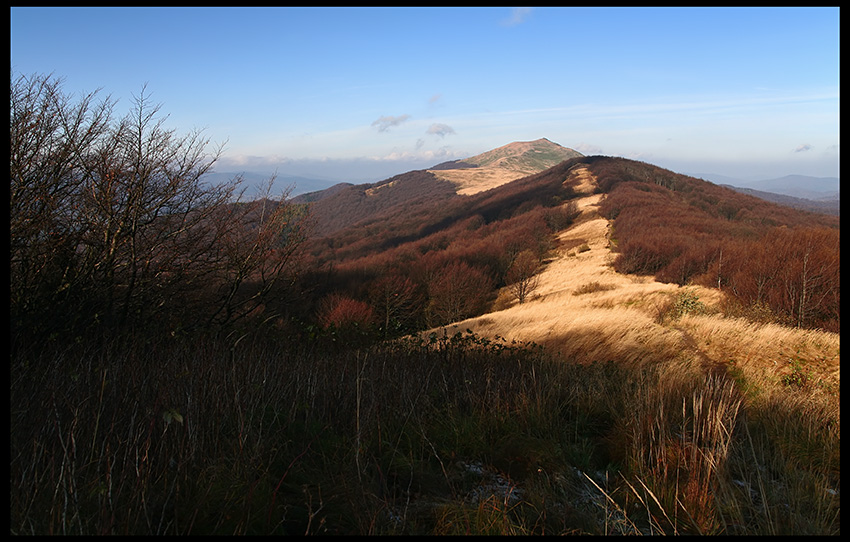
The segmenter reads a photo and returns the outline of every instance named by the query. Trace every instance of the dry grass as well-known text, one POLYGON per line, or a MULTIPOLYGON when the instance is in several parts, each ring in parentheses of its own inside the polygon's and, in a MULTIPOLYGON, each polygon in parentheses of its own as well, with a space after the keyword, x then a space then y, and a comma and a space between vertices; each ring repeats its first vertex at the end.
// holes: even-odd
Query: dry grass
POLYGON ((629 406, 631 427, 617 429, 618 438, 629 440, 624 453, 633 475, 616 487, 603 489, 587 478, 618 512, 616 532, 638 534, 687 532, 766 534, 797 532, 824 533, 825 525, 837 525, 840 440, 840 335, 724 316, 725 301, 720 291, 694 286, 682 288, 645 277, 617 274, 611 267, 607 221, 596 213, 600 196, 589 194, 593 186, 583 179, 586 196, 578 201, 583 213, 574 226, 559 234, 562 250, 541 272, 539 287, 530 300, 519 306, 500 298, 501 310, 455 324, 450 330, 469 330, 481 336, 538 343, 574 362, 585 365, 613 361, 622 367, 641 367, 657 374, 638 387, 629 406), (682 309, 681 300, 689 300, 696 309, 692 313, 682 309), (636 514, 647 519, 638 529, 636 514), (585 242, 589 250, 575 250, 585 242))
POLYGON ((505 168, 496 164, 492 166, 469 169, 443 170, 435 170, 431 171, 438 179, 449 181, 457 187, 457 193, 461 195, 471 195, 500 186, 504 184, 536 172, 530 171, 505 168))
POLYGON ((574 225, 558 235, 561 251, 541 270, 539 286, 524 304, 510 303, 507 295, 500 295, 498 311, 460 322, 449 328, 451 332, 468 329, 484 337, 503 337, 510 340, 535 342, 587 362, 605 361, 598 356, 620 356, 619 361, 631 363, 694 354, 703 362, 735 366, 756 381, 780 383, 795 371, 805 370, 825 390, 837 390, 840 380, 839 336, 833 333, 796 329, 773 324, 759 324, 719 315, 724 298, 718 290, 692 286, 685 288, 655 281, 650 277, 618 274, 610 265, 613 258, 609 244, 609 223, 596 212, 602 195, 592 194, 595 184, 587 169, 573 171, 578 181, 579 193, 586 194, 577 201, 582 213, 574 225), (674 298, 688 291, 704 305, 707 314, 689 315, 671 322, 668 316, 674 298), (590 249, 579 253, 573 247, 584 242, 590 249))
MULTIPOLYGON (((620 356, 619 362, 644 362, 648 353, 653 353, 653 359, 664 359, 677 353, 682 347, 680 334, 654 324, 655 303, 673 296, 677 288, 673 285, 649 281, 644 277, 628 276, 617 273, 610 267, 611 254, 608 248, 608 222, 596 213, 601 195, 591 194, 578 199, 578 208, 582 213, 575 225, 559 235, 560 246, 573 247, 577 241, 590 247, 581 253, 569 249, 560 251, 546 266, 540 275, 540 283, 529 300, 522 304, 515 304, 503 310, 463 321, 450 328, 451 332, 469 329, 480 336, 491 337, 499 336, 511 340, 535 342, 587 362, 603 361, 596 356, 620 356)), ((581 178, 580 189, 586 193, 593 191, 585 169, 573 173, 581 178)))
MULTIPOLYGON (((448 181, 455 185, 458 195, 471 195, 497 187, 520 178, 540 172, 540 168, 522 161, 516 162, 507 158, 512 155, 507 155, 502 158, 475 168, 465 169, 430 170, 438 179, 448 181)), ((536 142, 517 142, 509 145, 514 149, 512 154, 526 152, 536 142)), ((473 157, 469 160, 473 161, 478 157, 473 157)), ((584 177, 590 176, 588 171, 584 177)), ((582 171, 587 171, 585 166, 582 171)))
POLYGON ((710 358, 732 370, 738 371, 754 386, 765 389, 784 385, 796 372, 806 376, 814 391, 834 395, 835 402, 839 400, 840 372, 840 338, 838 334, 814 330, 798 329, 769 323, 763 324, 736 318, 726 318, 719 315, 686 315, 677 324, 697 340, 699 348, 710 358))

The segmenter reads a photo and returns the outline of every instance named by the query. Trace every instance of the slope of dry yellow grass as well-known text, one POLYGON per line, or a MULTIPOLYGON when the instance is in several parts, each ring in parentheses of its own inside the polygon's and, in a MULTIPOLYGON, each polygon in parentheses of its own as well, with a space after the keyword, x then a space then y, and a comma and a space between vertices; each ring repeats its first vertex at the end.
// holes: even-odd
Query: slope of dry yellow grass
POLYGON ((717 290, 694 286, 685 287, 706 306, 706 314, 685 316, 674 321, 663 318, 664 310, 683 289, 675 285, 657 282, 650 277, 619 274, 610 265, 614 256, 609 247, 609 222, 596 212, 602 195, 592 193, 596 182, 586 168, 577 168, 572 174, 581 195, 578 204, 581 214, 573 226, 560 233, 557 253, 546 263, 539 276, 539 285, 524 304, 517 304, 506 290, 501 294, 495 311, 448 326, 445 331, 452 334, 469 330, 482 337, 535 342, 580 362, 613 361, 638 364, 675 359, 688 364, 733 367, 758 375, 765 382, 777 382, 802 366, 817 380, 836 390, 840 379, 839 334, 796 329, 770 324, 758 324, 724 316, 719 311, 722 294, 717 290))
POLYGON ((457 193, 461 195, 471 195, 497 187, 520 178, 537 173, 562 161, 581 154, 576 151, 562 147, 545 139, 535 141, 515 142, 467 159, 479 167, 467 169, 444 169, 430 170, 438 179, 450 182, 455 185, 457 193))

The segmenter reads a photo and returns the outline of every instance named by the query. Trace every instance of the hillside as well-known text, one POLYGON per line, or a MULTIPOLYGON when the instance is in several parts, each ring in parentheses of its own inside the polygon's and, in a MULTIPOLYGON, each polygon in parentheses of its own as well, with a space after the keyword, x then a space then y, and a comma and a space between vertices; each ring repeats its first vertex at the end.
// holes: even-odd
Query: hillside
POLYGON ((430 204, 448 199, 456 195, 454 188, 450 183, 438 179, 430 172, 418 170, 398 175, 377 183, 357 184, 339 184, 320 192, 302 195, 296 202, 310 203, 315 225, 314 236, 325 237, 365 220, 373 218, 400 206, 415 207, 424 203, 430 204))
MULTIPOLYGON (((236 325, 191 329, 204 308, 137 321, 139 327, 101 336, 101 330, 11 343, 11 532, 103 534, 838 534, 840 530, 840 420, 839 219, 798 211, 641 162, 598 156, 570 158, 546 169, 467 196, 431 172, 417 171, 370 185, 341 187, 319 199, 344 214, 336 230, 306 247, 311 258, 295 259, 302 205, 280 205, 266 222, 267 201, 222 208, 220 225, 246 224, 221 237, 216 252, 187 253, 175 263, 230 259, 238 282, 224 295, 249 302, 261 285, 266 295, 236 325), (240 292, 238 280, 263 278, 290 255, 300 268, 240 292)), ((185 300, 214 285, 215 273, 204 273, 188 284, 185 300)), ((53 303, 44 314, 65 320, 74 314, 53 303)))
POLYGON ((812 375, 836 389, 840 383, 840 362, 837 335, 817 331, 797 330, 771 324, 759 324, 739 318, 722 318, 725 298, 720 290, 696 285, 682 286, 658 281, 649 276, 616 272, 612 265, 617 255, 612 249, 612 223, 600 214, 601 195, 595 176, 585 165, 572 173, 582 181, 576 187, 581 214, 574 225, 559 233, 557 246, 540 271, 539 283, 527 302, 518 304, 505 287, 500 294, 497 310, 458 322, 446 328, 449 335, 468 330, 481 337, 541 344, 571 359, 588 363, 611 357, 619 362, 637 366, 677 357, 688 363, 726 370, 734 368, 730 362, 763 380, 780 380, 794 369, 788 363, 778 364, 770 360, 798 358, 812 371, 812 375), (676 300, 699 299, 704 308, 682 318, 675 314, 676 300))
MULTIPOLYGON (((318 225, 317 234, 310 242, 310 251, 320 261, 341 262, 365 258, 437 236, 444 237, 460 225, 477 230, 477 226, 491 224, 495 229, 500 222, 535 208, 555 208, 572 197, 572 187, 566 181, 573 163, 568 160, 539 173, 510 181, 491 189, 470 195, 458 195, 452 182, 438 180, 430 171, 416 171, 395 177, 383 183, 351 187, 332 197, 324 198, 311 207, 318 225)), ((525 220, 530 225, 534 220, 525 220)))
POLYGON ((245 200, 237 179, 218 185, 203 178, 213 162, 202 139, 162 131, 144 99, 114 124, 107 104, 73 103, 47 78, 12 83, 10 226, 10 534, 149 535, 718 534, 800 535, 840 534, 840 219, 797 210, 642 162, 602 156, 550 157, 551 142, 541 140, 365 185, 341 185, 298 201, 261 196, 245 200), (449 177, 452 172, 510 171, 477 184, 449 177))
POLYGON ((316 222, 315 237, 327 237, 349 227, 361 227, 363 222, 374 222, 384 215, 408 214, 423 206, 436 207, 453 199, 457 195, 472 195, 545 170, 570 158, 581 156, 581 154, 544 139, 529 142, 515 142, 462 161, 446 162, 427 170, 417 170, 394 176, 383 181, 358 185, 339 184, 322 191, 304 194, 292 200, 296 203, 311 203, 312 213, 316 222))
POLYGON ((499 186, 509 181, 540 172, 568 159, 583 156, 579 152, 563 147, 544 138, 528 142, 515 142, 460 161, 451 162, 440 164, 429 170, 439 179, 448 181, 455 185, 458 194, 470 195, 499 186))

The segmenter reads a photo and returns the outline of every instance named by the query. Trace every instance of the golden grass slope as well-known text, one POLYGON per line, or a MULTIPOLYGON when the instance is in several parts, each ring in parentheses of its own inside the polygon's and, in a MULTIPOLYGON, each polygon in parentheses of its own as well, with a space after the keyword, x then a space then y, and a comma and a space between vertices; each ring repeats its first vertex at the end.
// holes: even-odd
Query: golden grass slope
POLYGON ((694 286, 684 287, 699 298, 706 308, 704 314, 690 314, 675 319, 665 316, 665 310, 684 289, 672 284, 660 283, 647 276, 626 275, 615 272, 610 265, 614 256, 609 247, 609 222, 597 213, 602 194, 593 194, 595 180, 585 167, 574 169, 568 182, 575 181, 582 196, 577 203, 582 213, 574 225, 560 233, 558 251, 541 270, 539 285, 524 304, 517 304, 506 290, 501 293, 493 312, 457 323, 445 329, 449 334, 470 330, 483 337, 535 342, 580 362, 611 361, 639 365, 676 359, 703 369, 707 366, 742 371, 766 385, 781 382, 783 378, 802 367, 825 389, 837 392, 840 379, 839 334, 797 329, 771 324, 760 324, 724 316, 721 312, 723 297, 718 290, 694 286))
POLYGON ((474 168, 439 170, 430 170, 438 179, 451 182, 457 187, 457 194, 470 195, 493 188, 520 178, 540 172, 570 158, 582 156, 579 152, 563 147, 544 138, 539 140, 524 142, 514 142, 470 158, 464 161, 479 165, 474 168))

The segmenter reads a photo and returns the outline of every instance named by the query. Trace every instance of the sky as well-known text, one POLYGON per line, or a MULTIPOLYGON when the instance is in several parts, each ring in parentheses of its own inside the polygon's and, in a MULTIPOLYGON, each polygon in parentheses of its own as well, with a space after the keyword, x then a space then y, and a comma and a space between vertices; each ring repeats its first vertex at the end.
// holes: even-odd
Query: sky
POLYGON ((63 79, 63 90, 76 97, 92 93, 116 100, 115 114, 122 117, 142 91, 168 116, 166 125, 183 134, 200 129, 213 147, 224 145, 215 171, 308 176, 338 181, 373 182, 401 173, 475 155, 514 142, 544 138, 587 155, 619 156, 648 162, 684 174, 712 173, 750 181, 792 175, 839 177, 839 8, 692 8, 326 7, 322 8, 154 7, 149 8, 11 7, 10 14, 12 76, 48 75, 63 79))

